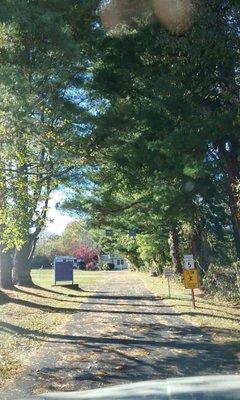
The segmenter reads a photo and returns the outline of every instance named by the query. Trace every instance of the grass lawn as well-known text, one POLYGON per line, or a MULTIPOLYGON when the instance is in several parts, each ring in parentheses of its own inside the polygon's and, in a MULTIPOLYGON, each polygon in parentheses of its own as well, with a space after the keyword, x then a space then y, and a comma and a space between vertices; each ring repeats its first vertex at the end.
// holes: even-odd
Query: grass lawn
POLYGON ((197 308, 194 310, 192 306, 191 297, 191 291, 184 288, 182 284, 176 281, 171 280, 171 299, 168 298, 168 289, 167 280, 162 277, 150 277, 150 275, 146 273, 138 273, 138 274, 148 289, 157 295, 161 296, 167 304, 173 307, 176 311, 180 313, 183 318, 194 325, 199 326, 206 332, 211 334, 213 341, 224 343, 231 343, 235 342, 237 347, 239 343, 240 333, 240 306, 235 305, 228 302, 223 299, 204 295, 199 289, 195 290, 196 296, 196 304, 197 308))
MULTIPOLYGON (((101 283, 106 275, 107 274, 101 271, 86 271, 74 270, 74 283, 78 284, 80 288, 92 290, 96 289, 96 288, 100 282, 101 283)), ((32 270, 31 275, 34 283, 41 286, 50 286, 54 284, 53 275, 53 270, 51 269, 42 269, 44 270, 38 269, 40 270, 32 270)), ((64 288, 63 291, 65 290, 64 288)))
POLYGON ((0 327, 0 386, 15 372, 20 371, 33 351, 40 346, 39 335, 44 335, 44 333, 57 332, 67 322, 80 306, 92 294, 96 291, 99 285, 105 280, 107 275, 105 272, 93 271, 74 271, 74 283, 78 283, 83 291, 76 291, 60 287, 50 287, 53 283, 53 270, 32 270, 32 277, 34 282, 40 288, 32 288, 18 287, 13 290, 3 290, 0 294, 0 310, 1 314, 0 327))

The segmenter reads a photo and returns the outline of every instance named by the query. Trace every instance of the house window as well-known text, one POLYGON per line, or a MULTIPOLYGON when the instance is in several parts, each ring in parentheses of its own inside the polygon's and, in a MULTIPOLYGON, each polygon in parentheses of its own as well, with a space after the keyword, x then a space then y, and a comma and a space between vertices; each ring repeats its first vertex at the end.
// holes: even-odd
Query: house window
POLYGON ((117 263, 117 265, 120 265, 120 260, 118 258, 117 263))
POLYGON ((123 265, 124 264, 124 260, 121 260, 121 265, 123 265))

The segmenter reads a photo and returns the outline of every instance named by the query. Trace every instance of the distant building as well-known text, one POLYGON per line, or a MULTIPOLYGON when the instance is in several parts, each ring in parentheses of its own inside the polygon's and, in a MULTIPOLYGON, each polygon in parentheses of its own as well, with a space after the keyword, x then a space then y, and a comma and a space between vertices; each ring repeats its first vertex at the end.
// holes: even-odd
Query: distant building
POLYGON ((128 268, 128 264, 126 260, 119 255, 113 254, 108 254, 104 255, 101 255, 101 261, 102 263, 111 264, 114 266, 113 270, 121 270, 126 269, 128 268))

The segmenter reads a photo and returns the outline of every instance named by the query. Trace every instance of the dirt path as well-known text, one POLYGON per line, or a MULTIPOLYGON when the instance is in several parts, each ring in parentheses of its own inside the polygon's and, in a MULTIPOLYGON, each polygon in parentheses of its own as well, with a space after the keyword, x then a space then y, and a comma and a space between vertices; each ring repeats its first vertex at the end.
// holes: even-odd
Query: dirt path
POLYGON ((235 373, 237 369, 237 362, 230 346, 218 344, 212 344, 210 338, 199 329, 188 324, 171 308, 167 306, 161 299, 157 299, 145 288, 140 280, 133 279, 133 275, 127 272, 111 272, 109 276, 107 282, 99 288, 100 292, 90 297, 87 303, 81 306, 78 313, 74 315, 71 324, 67 325, 61 333, 44 335, 37 331, 22 331, 22 335, 31 335, 36 340, 41 341, 43 345, 33 358, 29 359, 29 368, 19 377, 10 390, 0 395, 3 400, 19 398, 33 394, 51 391, 58 391, 81 390, 109 385, 170 377, 227 373, 235 373))

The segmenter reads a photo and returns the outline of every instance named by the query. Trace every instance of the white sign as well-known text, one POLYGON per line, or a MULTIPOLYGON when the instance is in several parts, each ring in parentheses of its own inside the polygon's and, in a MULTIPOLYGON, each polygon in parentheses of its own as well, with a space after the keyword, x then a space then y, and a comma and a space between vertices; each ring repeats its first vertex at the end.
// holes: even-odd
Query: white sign
POLYGON ((74 262, 74 258, 69 256, 56 256, 54 260, 56 262, 65 262, 63 261, 67 262, 70 261, 74 262))
POLYGON ((103 255, 103 253, 100 257, 102 261, 107 262, 111 260, 111 258, 109 254, 107 255, 103 255))
POLYGON ((165 278, 167 278, 172 277, 174 273, 172 269, 166 268, 165 267, 163 271, 165 278))
POLYGON ((187 269, 194 269, 195 267, 194 262, 194 258, 192 254, 188 255, 184 255, 184 268, 187 269))

